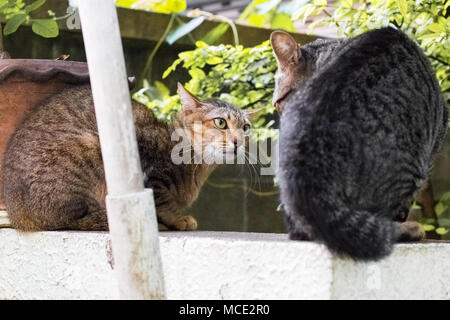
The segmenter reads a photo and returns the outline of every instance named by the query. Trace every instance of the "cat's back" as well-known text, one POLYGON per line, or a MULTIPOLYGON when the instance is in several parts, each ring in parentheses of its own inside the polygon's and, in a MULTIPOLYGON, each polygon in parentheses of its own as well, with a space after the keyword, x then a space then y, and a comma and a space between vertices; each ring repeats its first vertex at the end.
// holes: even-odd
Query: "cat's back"
POLYGON ((96 136, 96 124, 91 92, 89 86, 82 86, 65 90, 60 93, 55 95, 31 111, 18 126, 11 138, 6 149, 4 161, 6 167, 12 163, 19 167, 31 169, 33 164, 46 163, 52 163, 62 153, 68 153, 70 150, 70 145, 83 144, 95 144, 96 136))
MULTIPOLYGON (((7 154, 11 155, 16 150, 21 153, 28 151, 40 154, 50 154, 55 151, 55 148, 62 149, 68 146, 65 144, 82 145, 89 145, 99 149, 97 125, 94 104, 90 86, 80 86, 64 90, 60 93, 53 96, 43 103, 32 110, 24 119, 14 133, 9 143, 7 154), (24 149, 27 144, 31 148, 24 149)), ((139 128, 149 126, 156 126, 158 122, 151 111, 144 106, 136 102, 132 102, 132 109, 135 123, 139 128)))
MULTIPOLYGON (((32 186, 34 181, 42 181, 45 177, 48 181, 60 179, 65 176, 70 180, 76 177, 86 181, 86 185, 103 180, 103 167, 94 104, 90 86, 80 86, 64 90, 33 109, 19 125, 9 141, 3 160, 3 173, 5 184, 12 188, 14 184, 19 184, 23 183, 32 186), (94 173, 91 177, 87 177, 90 172, 94 173)), ((134 119, 139 128, 155 126, 156 121, 152 112, 142 105, 132 102, 134 119)))

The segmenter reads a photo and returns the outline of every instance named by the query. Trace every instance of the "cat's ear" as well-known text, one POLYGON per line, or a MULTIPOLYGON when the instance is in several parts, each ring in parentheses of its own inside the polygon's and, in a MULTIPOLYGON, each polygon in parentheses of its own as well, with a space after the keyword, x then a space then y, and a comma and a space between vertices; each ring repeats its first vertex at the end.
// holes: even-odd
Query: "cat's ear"
POLYGON ((292 67, 292 65, 298 64, 301 57, 301 52, 297 43, 293 37, 289 34, 283 31, 275 31, 271 33, 270 40, 274 54, 275 54, 278 64, 281 69, 292 67))
POLYGON ((179 81, 177 84, 178 92, 183 110, 186 111, 193 111, 196 109, 201 107, 201 101, 186 89, 184 87, 179 81))
POLYGON ((249 120, 253 120, 257 117, 260 112, 264 110, 264 108, 257 108, 259 109, 245 110, 244 111, 249 120))

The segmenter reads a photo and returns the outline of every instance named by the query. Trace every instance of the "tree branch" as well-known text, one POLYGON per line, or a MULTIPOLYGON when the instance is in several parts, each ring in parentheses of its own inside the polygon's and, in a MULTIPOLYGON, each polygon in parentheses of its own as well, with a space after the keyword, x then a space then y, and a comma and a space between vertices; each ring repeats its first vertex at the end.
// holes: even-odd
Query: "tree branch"
POLYGON ((450 66, 450 62, 447 62, 438 57, 433 56, 429 56, 429 58, 438 62, 447 66, 450 66))

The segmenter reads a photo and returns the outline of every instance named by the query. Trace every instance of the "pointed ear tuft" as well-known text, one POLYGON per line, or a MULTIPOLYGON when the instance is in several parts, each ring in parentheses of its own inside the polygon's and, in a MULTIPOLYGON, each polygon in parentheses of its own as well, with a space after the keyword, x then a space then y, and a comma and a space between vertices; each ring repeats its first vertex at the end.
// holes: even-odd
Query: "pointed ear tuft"
POLYGON ((244 109, 245 113, 249 119, 250 120, 254 120, 259 114, 261 112, 265 109, 263 108, 257 108, 259 109, 245 110, 244 109))
POLYGON ((201 104, 198 98, 196 97, 186 89, 184 87, 179 81, 177 84, 178 92, 183 110, 186 111, 193 111, 201 106, 201 104))
POLYGON ((278 62, 279 67, 283 68, 287 68, 293 64, 298 64, 301 56, 301 53, 298 45, 294 38, 289 34, 283 31, 273 31, 270 37, 272 48, 278 62))

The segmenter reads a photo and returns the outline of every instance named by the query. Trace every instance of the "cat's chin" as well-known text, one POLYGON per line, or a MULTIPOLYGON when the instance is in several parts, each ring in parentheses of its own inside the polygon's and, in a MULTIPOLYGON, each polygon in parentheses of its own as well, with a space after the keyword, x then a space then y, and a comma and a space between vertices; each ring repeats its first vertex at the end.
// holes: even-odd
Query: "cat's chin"
POLYGON ((234 151, 230 151, 216 150, 210 157, 206 157, 204 158, 205 162, 210 164, 214 163, 215 164, 219 164, 234 163, 235 159, 236 159, 236 155, 234 151))

